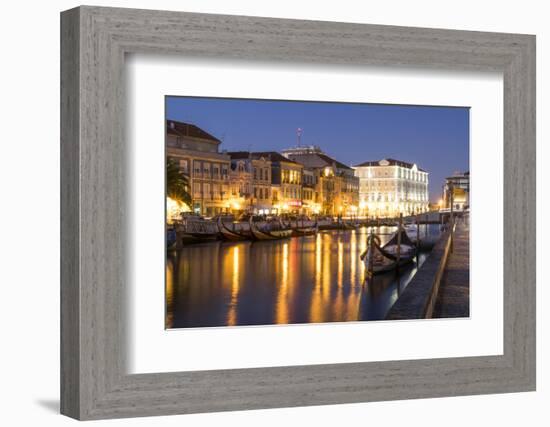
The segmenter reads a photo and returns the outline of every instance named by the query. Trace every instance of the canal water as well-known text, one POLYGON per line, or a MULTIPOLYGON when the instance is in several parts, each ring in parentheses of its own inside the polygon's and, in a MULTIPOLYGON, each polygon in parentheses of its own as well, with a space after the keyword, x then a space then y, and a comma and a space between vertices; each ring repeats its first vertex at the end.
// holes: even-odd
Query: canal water
MULTIPOLYGON (((357 230, 319 232, 316 236, 300 237, 276 241, 254 242, 212 242, 186 246, 181 251, 168 253, 166 273, 166 328, 175 328, 332 322, 375 320, 384 319, 388 311, 426 258, 428 254, 421 254, 417 263, 410 264, 397 275, 392 271, 365 281, 364 266, 359 256, 366 248, 370 228, 363 227, 357 230)), ((374 229, 384 244, 396 227, 380 227, 374 229)), ((439 234, 439 225, 429 225, 427 231, 430 236, 439 234)), ((421 225, 421 238, 425 228, 421 225)))

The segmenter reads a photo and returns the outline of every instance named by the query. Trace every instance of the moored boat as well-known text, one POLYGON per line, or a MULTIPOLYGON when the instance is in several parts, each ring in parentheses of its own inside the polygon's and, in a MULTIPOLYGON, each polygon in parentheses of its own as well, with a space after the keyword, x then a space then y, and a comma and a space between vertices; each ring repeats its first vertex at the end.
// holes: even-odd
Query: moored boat
POLYGON ((309 236, 317 234, 318 230, 318 225, 316 221, 315 225, 308 227, 300 227, 292 228, 292 236, 298 237, 301 236, 309 236))
POLYGON ((234 225, 232 229, 226 226, 222 220, 221 215, 217 220, 218 229, 221 235, 225 240, 234 241, 241 241, 246 240, 251 238, 251 234, 246 232, 242 230, 236 230, 234 225))
POLYGON ((259 241, 268 240, 277 240, 286 238, 291 237, 292 233, 292 229, 284 227, 282 225, 279 221, 278 228, 269 227, 269 229, 261 229, 256 226, 251 217, 249 220, 250 230, 254 239, 259 241))
POLYGON ((174 225, 176 234, 176 248, 178 248, 182 245, 188 244, 205 242, 217 240, 219 237, 219 232, 215 222, 193 215, 185 216, 182 221, 174 225))
POLYGON ((417 250, 413 243, 407 235, 404 229, 401 229, 394 233, 394 234, 385 245, 381 246, 379 237, 373 234, 370 235, 367 242, 368 246, 366 251, 361 254, 360 258, 364 263, 367 275, 374 274, 381 274, 412 262, 417 252, 417 250))
POLYGON ((177 232, 177 239, 180 243, 185 244, 199 243, 203 242, 214 241, 218 239, 218 233, 190 233, 181 231, 183 232, 177 232))
POLYGON ((304 219, 299 220, 297 218, 295 221, 291 221, 287 224, 282 223, 284 227, 292 229, 292 237, 308 236, 315 235, 319 231, 319 227, 318 220, 313 221, 309 219, 304 220, 304 219))
POLYGON ((416 247, 403 228, 396 231, 390 238, 387 243, 380 247, 380 251, 387 257, 391 259, 397 259, 398 255, 401 260, 406 260, 410 261, 416 254, 416 247))
POLYGON ((343 220, 341 222, 341 228, 345 230, 353 230, 358 228, 357 224, 343 220))

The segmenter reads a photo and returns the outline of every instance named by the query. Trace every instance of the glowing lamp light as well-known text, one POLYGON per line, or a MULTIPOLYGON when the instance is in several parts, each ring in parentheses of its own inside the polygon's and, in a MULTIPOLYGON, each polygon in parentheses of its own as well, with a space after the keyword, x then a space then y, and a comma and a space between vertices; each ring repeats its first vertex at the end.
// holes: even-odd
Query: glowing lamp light
POLYGON ((169 222, 174 219, 178 219, 179 215, 184 212, 188 212, 191 210, 188 205, 180 201, 167 197, 166 202, 167 217, 169 222))

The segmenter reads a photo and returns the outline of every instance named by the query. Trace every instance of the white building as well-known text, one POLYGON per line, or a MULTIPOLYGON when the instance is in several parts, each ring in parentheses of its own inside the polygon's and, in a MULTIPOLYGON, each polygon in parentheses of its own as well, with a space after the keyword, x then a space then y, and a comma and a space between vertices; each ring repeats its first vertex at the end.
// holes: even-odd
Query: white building
POLYGON ((408 215, 427 211, 429 203, 428 190, 428 172, 417 167, 417 165, 393 159, 384 159, 377 161, 365 162, 354 166, 355 174, 360 179, 359 190, 359 203, 360 215, 365 216, 388 217, 394 217, 400 214, 408 215))

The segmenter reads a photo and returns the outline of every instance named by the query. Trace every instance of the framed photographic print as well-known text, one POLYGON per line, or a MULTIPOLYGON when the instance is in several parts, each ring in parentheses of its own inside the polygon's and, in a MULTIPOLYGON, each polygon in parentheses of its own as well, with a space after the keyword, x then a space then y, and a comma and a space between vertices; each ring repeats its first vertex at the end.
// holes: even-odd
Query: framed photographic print
POLYGON ((78 419, 92 419, 190 413, 535 390, 535 36, 156 11, 83 7, 61 13, 62 54, 61 145, 62 176, 61 391, 62 413, 78 419))

